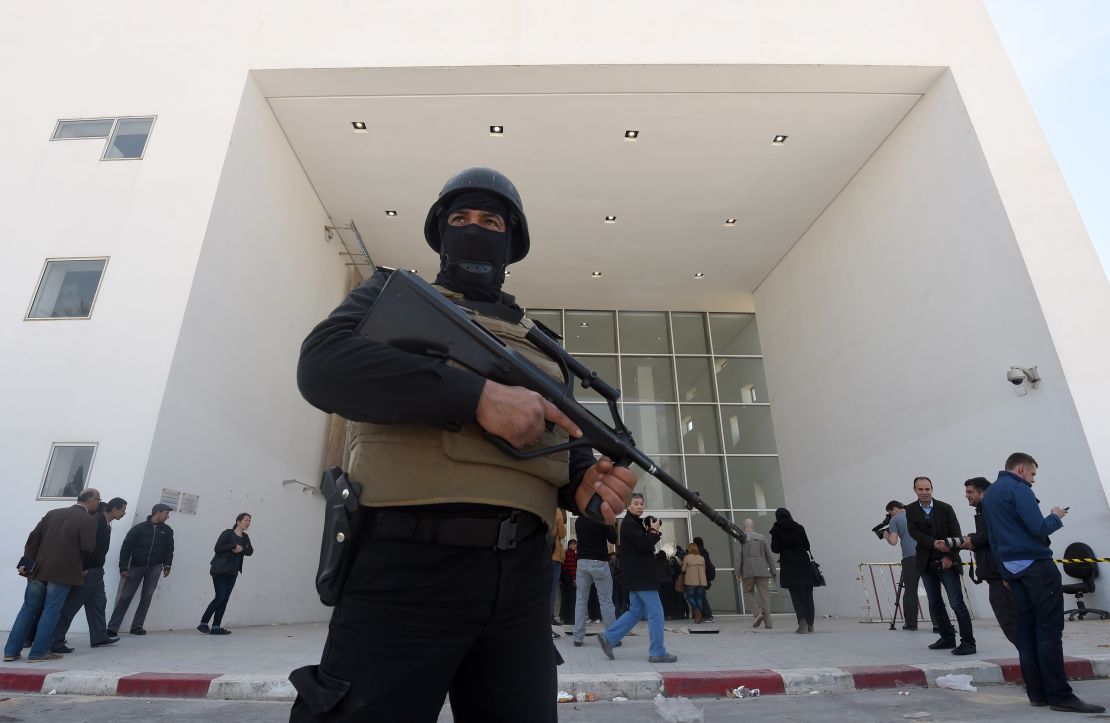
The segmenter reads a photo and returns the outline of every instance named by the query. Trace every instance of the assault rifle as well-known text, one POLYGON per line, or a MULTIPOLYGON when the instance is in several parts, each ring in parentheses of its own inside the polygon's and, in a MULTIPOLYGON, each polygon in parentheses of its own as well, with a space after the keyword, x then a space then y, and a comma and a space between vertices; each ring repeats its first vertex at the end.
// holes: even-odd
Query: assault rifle
MULTIPOLYGON (((527 333, 526 339, 557 363, 564 377, 563 384, 553 379, 483 326, 417 275, 400 269, 391 273, 379 295, 358 328, 358 333, 372 341, 389 344, 404 351, 451 360, 485 378, 507 385, 524 387, 541 395, 559 409, 583 431, 582 437, 555 446, 529 451, 518 450, 503 439, 486 432, 486 438, 508 456, 520 460, 529 460, 557 452, 582 447, 592 448, 625 467, 635 464, 656 478, 686 502, 686 509, 696 509, 734 539, 744 542, 747 538, 742 530, 663 470, 651 459, 638 449, 630 431, 621 420, 616 403, 621 392, 564 350, 553 338, 536 326, 527 333), (573 398, 575 379, 604 398, 614 421, 612 428, 573 398)), ((601 513, 602 498, 595 493, 583 512, 593 520, 604 523, 601 513)))

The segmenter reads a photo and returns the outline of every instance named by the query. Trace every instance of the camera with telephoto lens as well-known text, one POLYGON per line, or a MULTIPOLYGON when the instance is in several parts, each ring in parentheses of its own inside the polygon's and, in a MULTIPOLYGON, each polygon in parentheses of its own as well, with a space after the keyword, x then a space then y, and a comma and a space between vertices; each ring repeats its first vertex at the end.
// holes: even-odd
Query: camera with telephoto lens
POLYGON ((649 530, 652 524, 657 521, 656 517, 649 515, 644 515, 641 519, 644 528, 649 530))
POLYGON ((872 532, 874 532, 879 540, 883 540, 885 534, 888 530, 891 519, 891 515, 887 514, 881 523, 872 528, 872 532))
POLYGON ((966 538, 961 536, 962 537, 953 537, 943 538, 944 543, 948 546, 950 550, 958 550, 963 544, 966 538))

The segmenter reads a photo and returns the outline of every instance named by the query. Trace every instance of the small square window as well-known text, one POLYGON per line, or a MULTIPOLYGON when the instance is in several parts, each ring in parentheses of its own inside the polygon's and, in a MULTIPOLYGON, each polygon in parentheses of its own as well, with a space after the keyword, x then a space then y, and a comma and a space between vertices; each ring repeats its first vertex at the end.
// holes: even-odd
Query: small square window
POLYGON ((94 138, 109 138, 115 119, 111 118, 99 119, 59 120, 51 140, 81 139, 94 138))
POLYGON ((155 117, 143 117, 141 118, 119 118, 114 131, 103 155, 103 160, 113 160, 142 159, 155 117))
POLYGON ((51 448, 50 456, 39 497, 41 499, 76 499, 82 490, 86 488, 97 446, 95 443, 84 444, 54 443, 51 448))
POLYGON ((73 259, 47 260, 45 267, 26 319, 78 319, 90 317, 107 260, 103 258, 93 259, 73 259))

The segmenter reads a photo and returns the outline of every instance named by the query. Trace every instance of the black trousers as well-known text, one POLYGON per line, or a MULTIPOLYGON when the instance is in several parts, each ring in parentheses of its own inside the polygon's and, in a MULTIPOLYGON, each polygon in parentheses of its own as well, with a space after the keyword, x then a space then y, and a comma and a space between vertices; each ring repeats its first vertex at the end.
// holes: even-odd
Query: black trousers
POLYGON ((207 624, 211 618, 214 627, 221 627, 224 613, 237 579, 237 575, 212 575, 214 590, 214 597, 201 617, 201 622, 207 624))
POLYGON ((1007 640, 1017 648, 1017 625, 1015 608, 1011 593, 1004 585, 1001 580, 986 580, 989 587, 989 601, 996 618, 1007 640))
POLYGON ((1054 704, 1071 702, 1077 699, 1067 680, 1062 644, 1062 634, 1064 626, 1061 574, 1051 559, 1036 560, 1018 575, 1002 572, 1010 586, 1017 620, 1017 645, 1023 680, 1030 701, 1054 704))
POLYGON ((802 587, 791 586, 787 588, 789 591, 793 606, 799 623, 805 622, 809 625, 814 625, 815 612, 812 586, 802 587))
POLYGON ((557 722, 557 677, 550 628, 551 553, 541 529, 518 543, 514 550, 454 547, 364 538, 330 624, 321 665, 295 671, 291 678, 299 691, 290 716, 291 723, 353 721, 436 722, 447 695, 456 722, 557 722))

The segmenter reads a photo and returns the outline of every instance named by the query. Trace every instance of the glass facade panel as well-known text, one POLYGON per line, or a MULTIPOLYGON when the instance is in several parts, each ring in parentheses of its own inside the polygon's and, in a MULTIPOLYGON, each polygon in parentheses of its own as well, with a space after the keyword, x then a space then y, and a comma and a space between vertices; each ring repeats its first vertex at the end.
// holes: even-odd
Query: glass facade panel
POLYGON ((40 494, 40 498, 52 498, 75 499, 86 486, 95 450, 95 445, 53 445, 51 451, 50 458, 40 494))
MULTIPOLYGON (((578 359, 588 368, 596 372, 600 378, 615 387, 619 387, 617 356, 589 356, 578 359)), ((579 381, 574 387, 574 397, 581 402, 592 400, 604 401, 603 397, 592 388, 584 388, 579 381)))
POLYGON ((120 118, 116 124, 115 129, 102 158, 108 160, 133 159, 141 159, 145 151, 146 146, 154 120, 153 116, 143 118, 120 118))
POLYGON ((614 425, 614 420, 607 403, 601 403, 584 401, 582 403, 585 408, 604 422, 611 427, 614 425))
POLYGON ((762 358, 717 358, 715 362, 717 387, 721 402, 747 404, 769 402, 762 358))
POLYGON ((710 361, 708 357, 701 358, 693 357, 676 357, 675 361, 677 373, 679 401, 684 402, 710 403, 716 401, 714 390, 714 376, 711 371, 710 361))
POLYGON ((631 431, 638 447, 651 456, 659 454, 682 454, 679 441, 677 407, 672 405, 625 404, 622 411, 625 423, 631 431))
POLYGON ((106 263, 106 259, 92 259, 88 260, 52 260, 47 263, 29 313, 27 319, 73 318, 88 318, 91 314, 92 308, 106 263))
POLYGON ((671 350, 667 322, 667 313, 661 312, 619 311, 621 354, 670 354, 671 350))
POLYGON ((724 463, 724 457, 705 457, 687 456, 685 460, 687 485, 688 489, 697 492, 704 501, 712 507, 718 510, 729 509, 727 487, 725 478, 724 463))
POLYGON ((676 402, 674 369, 671 357, 633 357, 623 356, 621 361, 622 373, 621 382, 623 400, 631 402, 676 402))
POLYGON ((567 311, 565 314, 566 331, 563 335, 565 340, 565 348, 572 353, 617 353, 615 315, 610 311, 567 311))
POLYGON ((716 407, 711 405, 682 405, 680 409, 680 422, 683 435, 684 453, 688 455, 697 454, 721 454, 720 432, 717 422, 717 414, 716 407))
POLYGON ((676 354, 709 354, 706 330, 706 317, 703 313, 673 312, 671 316, 672 331, 674 344, 674 350, 676 354))
MULTIPOLYGON (((644 495, 645 508, 649 510, 668 510, 681 509, 685 504, 680 497, 653 476, 638 468, 634 468, 638 476, 636 490, 644 495)), ((661 469, 673 477, 680 483, 684 483, 682 457, 677 455, 673 456, 653 455, 652 457, 661 469)))
POLYGON ((713 351, 714 355, 757 355, 761 354, 754 314, 734 314, 712 313, 709 318, 713 351))
POLYGON ((551 310, 536 309, 527 311, 526 316, 533 320, 541 323, 561 336, 565 336, 562 323, 562 313, 558 310, 551 310))
POLYGON ((734 509, 776 509, 785 505, 785 501, 778 457, 727 457, 727 468, 734 509))
POLYGON ((732 454, 776 454, 776 447, 769 406, 752 406, 720 405, 721 422, 724 432, 725 452, 732 454))

